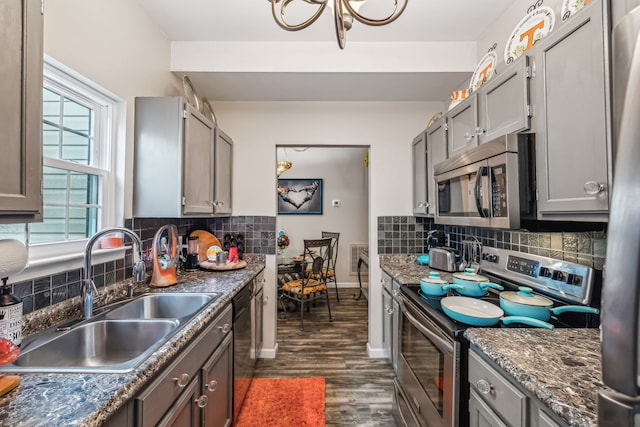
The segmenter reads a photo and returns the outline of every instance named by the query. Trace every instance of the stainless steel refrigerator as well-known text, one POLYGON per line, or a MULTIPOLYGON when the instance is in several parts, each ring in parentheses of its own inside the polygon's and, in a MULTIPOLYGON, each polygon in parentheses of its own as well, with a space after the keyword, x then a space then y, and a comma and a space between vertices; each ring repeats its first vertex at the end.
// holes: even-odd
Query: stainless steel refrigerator
POLYGON ((601 427, 614 427, 640 426, 640 0, 610 0, 613 27, 611 56, 612 64, 613 135, 616 158, 608 230, 607 256, 602 297, 602 370, 604 383, 608 388, 600 392, 598 398, 598 422, 601 427))

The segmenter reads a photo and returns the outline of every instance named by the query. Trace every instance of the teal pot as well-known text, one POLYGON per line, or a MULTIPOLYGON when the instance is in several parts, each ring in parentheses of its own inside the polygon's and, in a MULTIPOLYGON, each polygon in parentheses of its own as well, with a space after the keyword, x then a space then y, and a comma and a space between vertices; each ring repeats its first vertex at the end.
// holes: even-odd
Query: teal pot
POLYGON ((429 254, 422 254, 424 255, 420 255, 416 258, 416 262, 421 265, 428 265, 429 263, 429 254))
POLYGON ((502 321, 503 325, 518 324, 516 323, 548 329, 553 329, 552 325, 546 322, 533 318, 522 316, 504 316, 504 312, 500 307, 483 300, 461 296, 455 296, 451 297, 444 297, 441 301, 441 307, 444 313, 454 320, 469 325, 482 327, 495 325, 502 321))
POLYGON ((422 278, 420 281, 421 290, 424 295, 431 296, 444 296, 449 289, 461 289, 462 287, 458 285, 453 284, 449 284, 446 280, 441 278, 438 272, 431 271, 428 277, 422 278))
POLYGON ((500 306, 507 315, 518 316, 524 316, 544 321, 548 321, 552 314, 557 315, 566 312, 577 312, 598 314, 599 310, 593 307, 574 305, 567 305, 553 308, 553 301, 539 295, 534 295, 532 289, 528 287, 519 287, 517 291, 505 291, 500 294, 500 306))
POLYGON ((501 291, 505 289, 500 285, 490 282, 488 278, 478 274, 477 275, 473 269, 466 268, 464 272, 454 273, 453 276, 453 283, 462 287, 456 291, 462 295, 472 297, 483 297, 487 292, 488 288, 496 289, 501 291))

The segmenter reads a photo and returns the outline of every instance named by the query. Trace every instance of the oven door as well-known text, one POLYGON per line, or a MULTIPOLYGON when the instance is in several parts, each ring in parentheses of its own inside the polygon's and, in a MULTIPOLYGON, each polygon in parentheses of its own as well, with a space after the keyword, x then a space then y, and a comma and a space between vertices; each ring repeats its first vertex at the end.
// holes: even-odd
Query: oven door
POLYGON ((437 190, 435 223, 442 224, 473 226, 490 226, 490 176, 486 161, 481 161, 435 176, 437 190))
POLYGON ((416 306, 405 298, 401 300, 400 335, 398 341, 398 381, 408 404, 422 425, 432 427, 452 427, 458 424, 460 344, 440 330, 433 322, 426 318, 416 306))

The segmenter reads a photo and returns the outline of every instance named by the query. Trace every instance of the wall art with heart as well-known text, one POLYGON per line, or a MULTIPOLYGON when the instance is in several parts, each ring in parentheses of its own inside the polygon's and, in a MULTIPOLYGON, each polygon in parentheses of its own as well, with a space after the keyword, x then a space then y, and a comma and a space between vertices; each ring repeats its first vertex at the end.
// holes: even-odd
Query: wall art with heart
POLYGON ((322 214, 322 179, 278 179, 277 193, 278 195, 278 214, 322 214))

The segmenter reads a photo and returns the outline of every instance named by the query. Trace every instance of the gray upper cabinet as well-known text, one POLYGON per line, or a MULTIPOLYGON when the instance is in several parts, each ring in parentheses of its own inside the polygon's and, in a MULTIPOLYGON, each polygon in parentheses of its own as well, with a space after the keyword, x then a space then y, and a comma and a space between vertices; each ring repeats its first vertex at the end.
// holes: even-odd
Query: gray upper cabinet
POLYGON ((435 215, 437 193, 434 175, 434 165, 448 158, 447 149, 447 118, 444 117, 434 123, 426 130, 427 140, 427 181, 428 203, 428 213, 430 217, 435 215))
POLYGON ((477 97, 475 93, 447 113, 448 147, 448 155, 452 156, 465 151, 478 145, 478 140, 476 136, 478 125, 478 112, 477 97))
POLYGON ((43 18, 41 1, 29 0, 4 0, 0 9, 0 29, 2 48, 2 61, 0 61, 0 92, 2 101, 0 103, 0 145, 2 152, 0 159, 0 168, 2 175, 0 182, 0 223, 41 221, 42 217, 42 193, 41 189, 42 175, 42 123, 43 18))
POLYGON ((413 141, 413 214, 416 216, 425 216, 428 212, 428 201, 427 174, 427 151, 426 132, 422 131, 413 141))
POLYGON ((530 72, 529 60, 528 56, 523 56, 504 70, 501 74, 496 76, 482 87, 476 94, 478 101, 478 128, 476 132, 480 144, 489 141, 506 134, 524 131, 530 128, 531 109, 529 88, 530 72))
POLYGON ((600 1, 587 5, 556 32, 551 33, 536 45, 534 60, 535 112, 533 119, 536 134, 538 205, 538 219, 585 220, 606 221, 612 168, 610 126, 605 47, 605 34, 602 9, 607 3, 600 1))
POLYGON ((231 180, 232 140, 182 97, 137 97, 135 107, 134 171, 133 214, 137 217, 181 217, 210 216, 216 214, 227 214, 231 212, 231 180))
POLYGON ((232 180, 233 142, 231 138, 220 129, 216 127, 215 134, 215 155, 214 208, 215 214, 232 214, 232 180))

